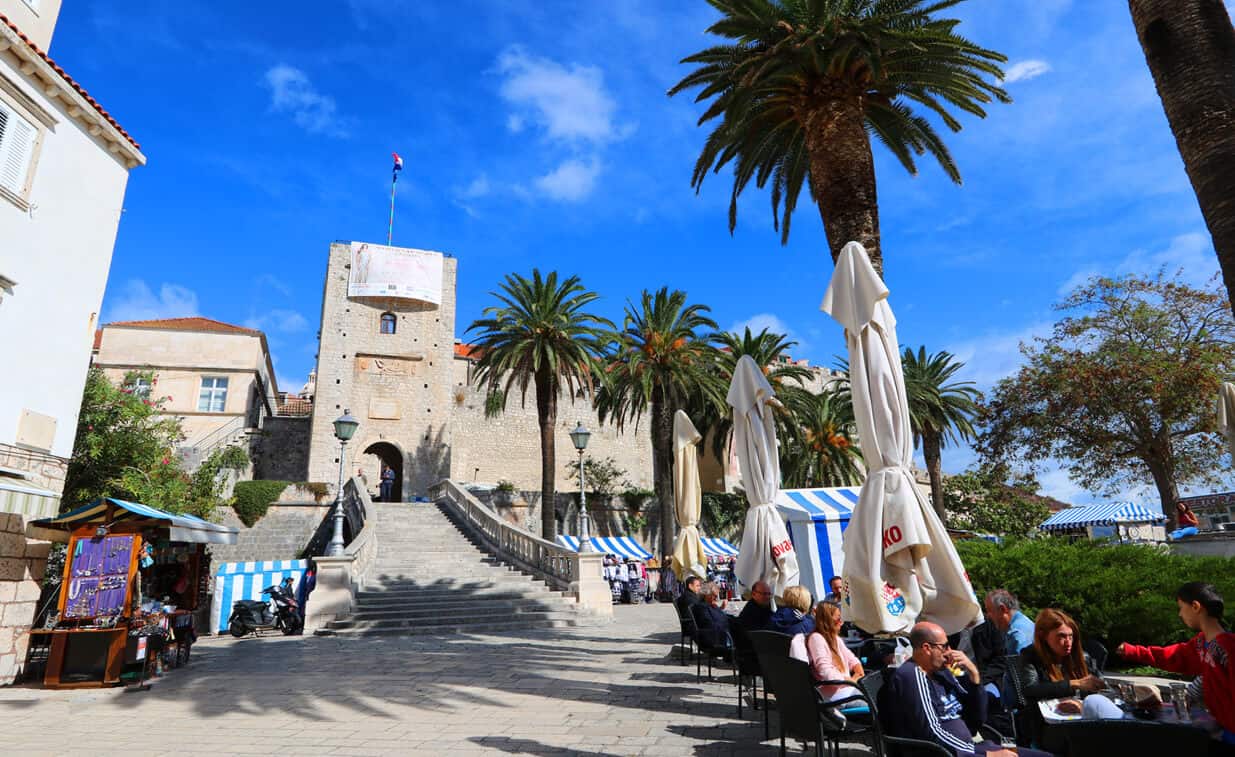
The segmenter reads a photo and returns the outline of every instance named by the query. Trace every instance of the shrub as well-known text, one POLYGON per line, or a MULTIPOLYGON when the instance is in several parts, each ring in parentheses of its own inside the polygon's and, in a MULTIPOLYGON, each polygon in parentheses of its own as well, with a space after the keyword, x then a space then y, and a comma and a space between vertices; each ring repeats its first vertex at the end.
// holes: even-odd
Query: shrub
POLYGON ((319 504, 326 498, 330 491, 330 486, 322 482, 301 482, 296 485, 309 492, 313 495, 315 502, 319 504))
POLYGON ((516 491, 515 485, 510 480, 500 480, 497 485, 495 491, 506 494, 510 494, 516 491))
POLYGON ((629 513, 633 516, 638 516, 641 512, 646 502, 655 497, 655 492, 649 489, 631 487, 624 490, 621 494, 622 499, 629 513))
POLYGON ((289 486, 289 482, 261 480, 259 481, 244 481, 235 483, 233 508, 243 523, 247 526, 251 527, 265 515, 270 504, 278 499, 281 493, 289 486))
POLYGON ((702 511, 701 524, 706 533, 716 536, 731 537, 741 526, 745 519, 748 503, 744 493, 703 492, 701 506, 702 511))
POLYGON ((1213 583, 1224 597, 1235 603, 1235 559, 1173 555, 1163 548, 1084 541, 1072 543, 1060 538, 1009 541, 1000 546, 983 540, 962 541, 956 545, 979 597, 994 588, 1007 588, 1019 598, 1024 613, 1032 619, 1041 608, 1057 606, 1075 617, 1085 636, 1097 638, 1112 650, 1123 641, 1145 644, 1169 644, 1189 638, 1193 634, 1180 622, 1174 593, 1182 583, 1199 580, 1213 583))

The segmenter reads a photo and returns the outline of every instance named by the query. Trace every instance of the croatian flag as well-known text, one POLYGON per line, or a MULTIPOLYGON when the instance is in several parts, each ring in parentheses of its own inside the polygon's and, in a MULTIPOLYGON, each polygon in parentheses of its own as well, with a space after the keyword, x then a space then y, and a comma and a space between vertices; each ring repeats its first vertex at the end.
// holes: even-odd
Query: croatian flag
POLYGON ((396 172, 403 170, 403 159, 396 153, 392 153, 393 161, 393 171, 396 172))

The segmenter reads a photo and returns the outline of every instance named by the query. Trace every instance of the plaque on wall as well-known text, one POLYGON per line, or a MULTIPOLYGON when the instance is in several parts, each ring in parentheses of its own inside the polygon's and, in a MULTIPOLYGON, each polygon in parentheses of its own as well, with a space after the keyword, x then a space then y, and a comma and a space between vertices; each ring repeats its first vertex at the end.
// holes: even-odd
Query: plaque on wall
POLYGON ((395 399, 381 398, 371 398, 369 402, 368 414, 368 418, 382 420, 397 420, 401 417, 399 401, 395 399))
POLYGON ((395 376, 399 377, 410 376, 416 376, 418 372, 417 363, 420 358, 406 358, 385 356, 360 355, 356 356, 356 375, 379 376, 395 376))

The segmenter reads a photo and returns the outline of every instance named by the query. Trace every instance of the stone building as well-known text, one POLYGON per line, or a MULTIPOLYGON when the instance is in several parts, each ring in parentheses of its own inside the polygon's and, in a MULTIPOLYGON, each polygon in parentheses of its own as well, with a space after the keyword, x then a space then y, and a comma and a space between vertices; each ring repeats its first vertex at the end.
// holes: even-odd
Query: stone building
POLYGON ((24 538, 25 521, 57 512, 68 460, 73 452, 77 420, 97 317, 105 288, 130 170, 147 161, 137 143, 118 122, 47 54, 59 11, 59 0, 0 0, 0 363, 6 368, 0 371, 0 686, 11 681, 26 656, 26 629, 34 616, 49 545, 24 538))
POLYGON ((153 399, 164 399, 163 411, 179 419, 186 438, 180 450, 191 469, 214 450, 234 443, 249 447, 249 437, 257 433, 277 410, 278 390, 265 335, 260 331, 199 317, 110 323, 104 326, 97 335, 94 362, 113 383, 120 384, 131 371, 151 374, 150 382, 140 378, 132 389, 153 399))

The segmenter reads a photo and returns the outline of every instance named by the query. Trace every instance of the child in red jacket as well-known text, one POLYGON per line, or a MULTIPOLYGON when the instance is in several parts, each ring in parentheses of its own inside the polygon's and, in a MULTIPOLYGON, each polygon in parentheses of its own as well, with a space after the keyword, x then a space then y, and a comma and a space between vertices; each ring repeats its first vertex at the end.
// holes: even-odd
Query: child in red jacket
POLYGON ((1221 622, 1224 610, 1224 600, 1210 583, 1191 582, 1181 586, 1176 595, 1180 617, 1186 626, 1199 632, 1192 640, 1164 647, 1135 645, 1123 643, 1115 650, 1121 657, 1132 662, 1151 665, 1171 672, 1203 677, 1203 697, 1206 708, 1223 729, 1222 739, 1224 743, 1235 744, 1235 635, 1224 630, 1221 622))

